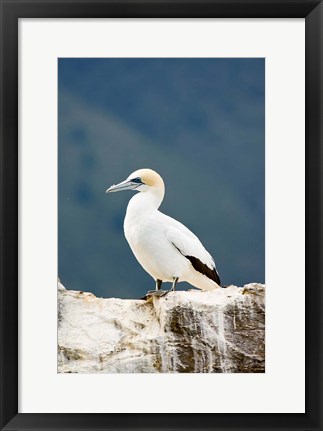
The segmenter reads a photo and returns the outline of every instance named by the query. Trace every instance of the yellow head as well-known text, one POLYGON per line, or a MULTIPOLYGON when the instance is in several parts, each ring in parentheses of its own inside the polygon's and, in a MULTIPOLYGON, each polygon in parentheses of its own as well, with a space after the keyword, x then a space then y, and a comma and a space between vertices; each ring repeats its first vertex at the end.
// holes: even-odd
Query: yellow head
POLYGON ((125 190, 136 190, 141 192, 145 192, 149 190, 158 192, 164 194, 164 184, 163 180, 159 174, 151 169, 140 169, 130 174, 126 180, 116 185, 111 186, 106 192, 115 192, 125 190))
POLYGON ((128 180, 130 180, 135 178, 139 178, 141 180, 142 184, 146 185, 149 187, 162 188, 164 187, 164 183, 160 175, 156 172, 151 169, 140 169, 136 171, 129 175, 128 180))

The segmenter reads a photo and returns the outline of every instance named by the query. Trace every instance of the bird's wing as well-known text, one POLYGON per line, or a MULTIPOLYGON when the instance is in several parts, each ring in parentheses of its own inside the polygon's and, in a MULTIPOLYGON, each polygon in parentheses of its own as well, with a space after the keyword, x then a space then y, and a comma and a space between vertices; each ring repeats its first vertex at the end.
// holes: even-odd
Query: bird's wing
POLYGON ((200 241, 190 230, 180 223, 175 220, 170 218, 173 222, 168 227, 166 234, 167 238, 180 253, 190 261, 195 270, 206 276, 220 285, 220 279, 212 256, 209 254, 200 241))

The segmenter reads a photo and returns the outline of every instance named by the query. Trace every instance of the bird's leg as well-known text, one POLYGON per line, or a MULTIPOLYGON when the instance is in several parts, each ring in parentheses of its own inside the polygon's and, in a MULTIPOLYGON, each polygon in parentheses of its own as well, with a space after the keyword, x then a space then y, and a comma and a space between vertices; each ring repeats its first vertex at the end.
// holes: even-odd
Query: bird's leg
POLYGON ((158 279, 156 281, 156 291, 160 290, 162 285, 162 280, 158 279))
POLYGON ((161 295, 161 296, 165 296, 166 295, 170 292, 175 291, 175 288, 177 283, 179 279, 178 277, 174 277, 173 280, 172 286, 170 290, 167 291, 162 294, 161 295))
POLYGON ((175 288, 179 278, 178 277, 174 277, 173 280, 172 289, 171 287, 170 291, 175 291, 175 288))
POLYGON ((166 293, 165 292, 161 290, 162 282, 162 280, 158 279, 156 279, 156 289, 154 290, 149 290, 146 295, 142 298, 140 299, 146 299, 150 296, 162 296, 166 293))
POLYGON ((150 290, 146 293, 151 294, 158 294, 159 290, 160 291, 162 284, 162 280, 158 279, 156 279, 156 287, 155 291, 151 290, 150 290))

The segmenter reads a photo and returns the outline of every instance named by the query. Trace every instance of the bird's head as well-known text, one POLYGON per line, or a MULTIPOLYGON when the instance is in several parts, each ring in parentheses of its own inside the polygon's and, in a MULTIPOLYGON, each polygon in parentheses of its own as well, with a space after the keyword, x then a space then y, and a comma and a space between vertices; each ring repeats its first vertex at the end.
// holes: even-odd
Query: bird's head
POLYGON ((123 181, 116 185, 113 185, 106 190, 106 193, 115 192, 126 190, 135 190, 141 192, 154 191, 164 193, 164 183, 160 175, 156 172, 150 169, 140 169, 130 174, 127 179, 123 181))

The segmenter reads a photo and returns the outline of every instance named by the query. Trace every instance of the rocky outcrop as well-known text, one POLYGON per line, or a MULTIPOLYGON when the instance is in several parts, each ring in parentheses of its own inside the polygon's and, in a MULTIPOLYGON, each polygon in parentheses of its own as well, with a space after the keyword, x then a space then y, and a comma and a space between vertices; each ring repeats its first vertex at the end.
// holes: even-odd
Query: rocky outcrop
POLYGON ((64 373, 254 373, 265 372, 265 307, 264 303, 265 285, 255 283, 246 285, 242 288, 234 286, 207 292, 195 291, 183 291, 173 292, 161 298, 153 297, 149 301, 99 298, 90 293, 66 290, 59 282, 58 299, 58 372, 64 373))

